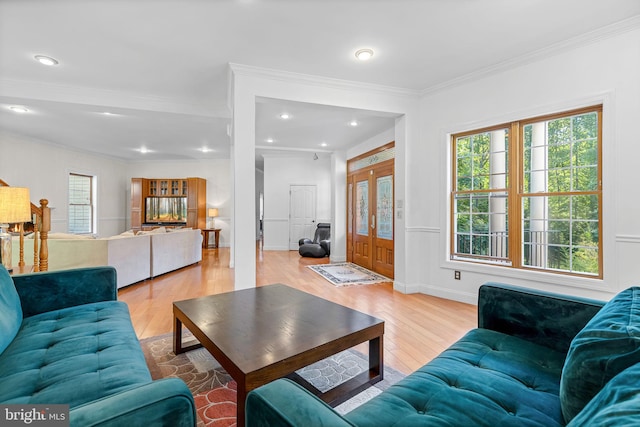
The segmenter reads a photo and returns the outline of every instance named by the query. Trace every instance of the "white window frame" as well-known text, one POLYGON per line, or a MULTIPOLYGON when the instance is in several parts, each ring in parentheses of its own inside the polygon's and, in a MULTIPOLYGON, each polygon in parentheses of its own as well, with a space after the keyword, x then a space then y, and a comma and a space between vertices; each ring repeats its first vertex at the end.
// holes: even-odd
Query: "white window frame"
POLYGON ((78 172, 68 172, 68 231, 69 233, 81 235, 96 234, 96 227, 97 223, 96 216, 96 198, 97 178, 95 175, 78 172), (78 229, 73 227, 72 211, 74 205, 84 205, 86 204, 80 204, 72 203, 72 177, 80 177, 89 179, 90 202, 85 206, 89 206, 90 217, 88 221, 89 223, 89 229, 78 231, 78 229))

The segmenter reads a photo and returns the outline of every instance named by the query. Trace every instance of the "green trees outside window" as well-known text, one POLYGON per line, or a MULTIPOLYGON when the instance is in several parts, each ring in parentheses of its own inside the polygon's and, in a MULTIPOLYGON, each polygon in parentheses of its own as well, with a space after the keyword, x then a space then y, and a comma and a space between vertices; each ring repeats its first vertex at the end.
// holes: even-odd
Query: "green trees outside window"
POLYGON ((482 261, 520 268, 528 268, 582 275, 602 277, 601 222, 602 189, 601 174, 601 106, 559 114, 519 121, 486 129, 453 135, 453 163, 451 233, 451 259, 482 261))

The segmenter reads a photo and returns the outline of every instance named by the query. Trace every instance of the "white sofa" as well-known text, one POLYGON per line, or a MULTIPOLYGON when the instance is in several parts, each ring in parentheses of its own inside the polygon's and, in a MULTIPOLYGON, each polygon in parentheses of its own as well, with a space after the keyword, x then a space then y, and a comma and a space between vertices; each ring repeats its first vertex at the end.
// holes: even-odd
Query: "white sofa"
MULTIPOLYGON (((61 270, 73 268, 109 265, 117 269, 117 287, 119 288, 199 262, 202 258, 202 236, 200 230, 184 229, 168 232, 162 229, 151 232, 142 232, 135 236, 131 233, 125 233, 121 235, 97 239, 58 233, 50 233, 48 241, 49 257, 49 271, 61 270)), ((24 255, 26 264, 33 264, 33 239, 24 239, 24 255)), ((19 258, 19 238, 13 238, 13 265, 17 266, 19 258)))
POLYGON ((202 235, 200 229, 179 229, 179 230, 163 233, 150 233, 151 242, 150 273, 151 277, 155 277, 160 275, 200 261, 202 260, 202 235))

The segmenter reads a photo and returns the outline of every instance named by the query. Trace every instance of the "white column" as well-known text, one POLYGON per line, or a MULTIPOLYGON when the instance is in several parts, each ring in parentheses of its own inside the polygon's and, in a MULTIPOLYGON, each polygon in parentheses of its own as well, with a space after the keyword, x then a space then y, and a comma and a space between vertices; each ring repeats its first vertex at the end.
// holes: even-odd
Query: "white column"
POLYGON ((240 85, 238 76, 234 76, 233 91, 233 130, 231 152, 233 175, 233 214, 232 221, 233 237, 232 242, 233 248, 231 253, 233 258, 231 263, 234 267, 234 286, 236 290, 256 287, 256 239, 255 216, 255 97, 248 91, 243 91, 240 85))
MULTIPOLYGON (((491 238, 491 256, 507 257, 507 221, 506 212, 507 202, 506 198, 491 197, 489 206, 491 214, 489 218, 489 230, 491 238)), ((505 129, 491 131, 490 154, 490 188, 506 188, 506 163, 505 140, 505 129)))
MULTIPOLYGON (((530 206, 531 220, 530 224, 531 236, 531 250, 530 263, 532 266, 547 267, 547 220, 547 206, 546 199, 536 197, 530 199, 530 206)), ((546 127, 544 122, 532 124, 531 158, 530 193, 547 192, 548 147, 546 145, 546 127)))
POLYGON ((331 160, 331 167, 332 171, 331 175, 333 180, 331 200, 332 200, 331 213, 331 220, 332 224, 331 235, 331 251, 330 258, 331 262, 346 262, 346 214, 347 208, 346 199, 347 189, 346 185, 347 177, 347 171, 346 152, 340 151, 332 153, 331 160))

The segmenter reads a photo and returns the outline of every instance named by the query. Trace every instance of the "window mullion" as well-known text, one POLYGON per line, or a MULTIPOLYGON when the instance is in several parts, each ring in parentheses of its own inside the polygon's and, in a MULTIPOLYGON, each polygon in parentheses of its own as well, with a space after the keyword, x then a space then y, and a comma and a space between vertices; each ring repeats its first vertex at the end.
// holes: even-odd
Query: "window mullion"
POLYGON ((520 268, 522 263, 522 200, 521 195, 522 191, 523 163, 523 131, 518 122, 511 123, 509 146, 509 189, 508 193, 509 207, 509 253, 512 266, 516 268, 520 268))

